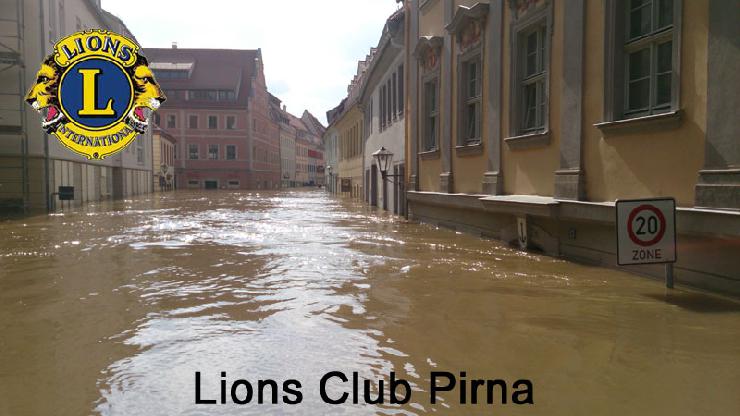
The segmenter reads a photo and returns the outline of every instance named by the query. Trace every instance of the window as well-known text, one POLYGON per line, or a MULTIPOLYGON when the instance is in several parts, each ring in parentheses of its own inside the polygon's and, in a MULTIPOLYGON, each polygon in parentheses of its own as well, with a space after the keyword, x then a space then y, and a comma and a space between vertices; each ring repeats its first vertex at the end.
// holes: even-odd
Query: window
POLYGON ((374 101, 371 97, 369 104, 369 124, 368 122, 369 128, 369 133, 372 134, 373 132, 373 123, 374 101))
POLYGON ((171 115, 167 115, 167 128, 176 128, 176 116, 173 114, 169 114, 171 115))
POLYGON ((226 119, 226 129, 229 130, 234 130, 236 127, 236 118, 233 116, 227 116, 226 119))
POLYGON ((624 117, 648 115, 667 111, 671 108, 672 94, 673 53, 672 40, 673 16, 673 0, 629 0, 626 5, 626 21, 624 49, 625 57, 625 100, 624 117))
POLYGON ((392 96, 391 89, 392 91, 391 83, 391 79, 388 79, 386 85, 387 96, 386 97, 386 126, 390 126, 392 122, 392 96))
POLYGON ((679 38, 681 30, 682 0, 605 0, 606 17, 605 38, 605 66, 604 121, 609 122, 671 112, 679 110, 680 84, 678 66, 680 62, 679 38))
POLYGON ((398 71, 398 111, 399 117, 402 117, 404 112, 404 104, 405 100, 404 93, 404 65, 400 65, 398 71))
POLYGON ((192 129, 197 129, 198 127, 198 116, 196 115, 190 115, 189 118, 189 128, 192 129))
POLYGON ((546 71, 546 25, 538 24, 523 33, 520 37, 521 43, 519 47, 519 62, 521 66, 519 73, 520 84, 519 88, 520 116, 520 133, 531 133, 545 128, 546 108, 546 71))
POLYGON ((209 115, 208 118, 208 128, 211 129, 217 129, 218 127, 218 120, 217 116, 211 115, 209 115))
POLYGON ((439 122, 438 93, 438 85, 437 78, 424 82, 424 118, 423 131, 423 151, 432 151, 437 149, 438 127, 439 122))
POLYGON ((137 146, 136 147, 137 163, 140 164, 144 164, 145 154, 145 150, 143 138, 144 137, 140 137, 136 142, 137 146))
POLYGON ((218 160, 219 158, 219 145, 217 144, 209 144, 208 147, 208 159, 211 160, 218 160))
POLYGON ((235 92, 231 90, 187 90, 185 96, 187 100, 212 101, 234 101, 236 98, 235 92))
POLYGON ((226 160, 236 160, 236 146, 234 145, 226 145, 226 160))
POLYGON ((397 115, 397 102, 398 98, 397 91, 397 74, 394 72, 392 75, 391 82, 392 98, 391 103, 392 119, 396 121, 397 115))
POLYGON ((468 145, 480 143, 481 139, 481 131, 482 119, 481 114, 482 78, 481 55, 476 53, 476 55, 462 62, 460 79, 461 83, 459 90, 461 101, 459 139, 459 145, 468 145))
POLYGON ((226 183, 228 183, 228 187, 233 189, 241 187, 240 186, 240 181, 236 180, 230 180, 226 183))
POLYGON ((189 144, 188 147, 188 159, 192 160, 196 160, 199 159, 199 148, 198 144, 189 144))
POLYGON ((386 97, 386 89, 384 84, 380 89, 380 113, 379 111, 380 119, 379 125, 381 133, 384 129, 386 124, 385 121, 386 120, 385 113, 386 105, 385 107, 386 97))

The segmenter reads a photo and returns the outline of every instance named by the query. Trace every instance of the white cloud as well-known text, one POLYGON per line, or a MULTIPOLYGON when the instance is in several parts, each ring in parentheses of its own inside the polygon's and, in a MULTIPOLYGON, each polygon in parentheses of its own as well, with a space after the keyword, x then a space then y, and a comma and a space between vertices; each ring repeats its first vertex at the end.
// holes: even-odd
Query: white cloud
POLYGON ((377 45, 385 19, 399 7, 394 0, 211 0, 206 2, 193 0, 167 0, 149 1, 145 8, 131 7, 129 1, 103 0, 102 4, 104 8, 122 19, 144 47, 169 47, 175 40, 181 48, 262 49, 268 88, 282 99, 292 113, 300 115, 305 108, 325 122, 325 111, 337 105, 346 94, 346 88, 355 73, 357 61, 364 58, 370 48, 377 45))

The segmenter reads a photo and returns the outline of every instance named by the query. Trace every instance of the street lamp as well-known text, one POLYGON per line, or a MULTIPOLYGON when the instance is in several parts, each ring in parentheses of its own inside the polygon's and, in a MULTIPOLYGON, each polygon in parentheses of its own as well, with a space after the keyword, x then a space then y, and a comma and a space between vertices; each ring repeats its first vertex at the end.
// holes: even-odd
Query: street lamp
MULTIPOLYGON (((393 153, 388 150, 384 147, 381 147, 380 149, 372 154, 372 156, 376 161, 381 174, 382 179, 386 181, 390 178, 399 178, 403 175, 395 174, 388 174, 389 169, 393 158, 393 153)), ((403 187, 403 181, 399 179, 398 183, 400 187, 403 187)))
MULTIPOLYGON (((378 170, 380 170, 380 175, 384 181, 390 178, 400 178, 402 175, 389 175, 387 170, 391 168, 391 163, 393 160, 393 153, 389 150, 382 146, 379 150, 372 154, 373 157, 378 164, 378 170)), ((398 183, 403 186, 403 181, 399 181, 398 183)))

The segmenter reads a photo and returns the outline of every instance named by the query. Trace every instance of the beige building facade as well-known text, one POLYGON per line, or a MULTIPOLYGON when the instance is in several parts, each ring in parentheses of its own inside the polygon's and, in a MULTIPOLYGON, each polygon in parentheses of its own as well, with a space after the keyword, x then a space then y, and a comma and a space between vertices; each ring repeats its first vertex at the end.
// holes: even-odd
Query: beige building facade
MULTIPOLYGON (((464 0, 410 0, 405 3, 407 18, 407 155, 410 217, 515 243, 524 223, 528 249, 607 266, 616 265, 615 200, 672 196, 677 201, 678 262, 675 266, 676 279, 685 284, 740 295, 740 261, 734 253, 740 245, 740 130, 737 126, 740 95, 738 74, 725 68, 740 66, 740 51, 733 46, 740 37, 736 17, 740 11, 739 1, 654 0, 646 2, 565 0, 468 1, 464 0)), ((663 274, 662 266, 632 266, 629 271, 658 277, 663 274)))
POLYGON ((175 189, 176 180, 175 175, 175 145, 176 141, 174 137, 166 131, 157 126, 154 129, 152 137, 153 141, 152 146, 153 185, 154 192, 171 191, 175 189))

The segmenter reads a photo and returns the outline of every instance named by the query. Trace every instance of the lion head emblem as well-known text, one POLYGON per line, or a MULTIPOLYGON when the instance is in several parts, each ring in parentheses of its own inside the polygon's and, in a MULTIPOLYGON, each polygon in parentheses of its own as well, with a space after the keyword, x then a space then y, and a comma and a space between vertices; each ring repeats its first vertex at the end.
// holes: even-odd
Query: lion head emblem
POLYGON ((138 132, 143 133, 148 128, 148 117, 152 111, 157 110, 166 98, 149 67, 145 57, 139 55, 136 64, 128 70, 133 81, 134 87, 134 103, 133 108, 128 115, 126 120, 128 124, 138 132))
POLYGON ((42 62, 34 82, 24 99, 43 116, 42 127, 46 132, 55 136, 68 149, 89 159, 103 159, 121 151, 147 131, 151 114, 159 108, 166 98, 149 67, 146 58, 140 54, 140 48, 131 38, 103 29, 90 29, 74 33, 59 40, 54 46, 54 52, 42 62))
POLYGON ((59 80, 61 75, 61 69, 57 64, 54 59, 50 56, 42 62, 41 67, 37 73, 35 84, 30 89, 24 99, 37 111, 42 114, 43 118, 42 123, 42 127, 48 134, 57 129, 57 126, 64 121, 65 117, 60 110, 58 96, 57 96, 59 80))

